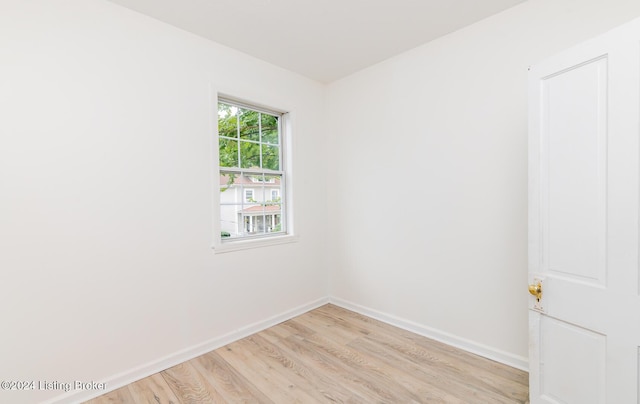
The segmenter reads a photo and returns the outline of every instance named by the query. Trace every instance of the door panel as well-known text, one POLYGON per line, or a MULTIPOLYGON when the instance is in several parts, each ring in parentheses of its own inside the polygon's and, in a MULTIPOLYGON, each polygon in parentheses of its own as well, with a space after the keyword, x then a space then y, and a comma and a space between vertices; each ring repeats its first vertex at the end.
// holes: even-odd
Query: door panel
POLYGON ((607 62, 606 56, 564 71, 543 79, 541 83, 545 110, 543 112, 541 142, 545 152, 542 156, 543 174, 547 180, 541 196, 546 203, 543 213, 544 228, 543 263, 548 271, 557 272, 575 278, 595 281, 601 284, 605 282, 606 242, 606 162, 607 62))
POLYGON ((605 383, 606 339, 604 335, 548 317, 543 317, 540 325, 542 337, 541 344, 541 393, 549 402, 595 404, 604 403, 605 383))
POLYGON ((530 358, 530 395, 532 404, 547 403, 640 403, 640 267, 639 263, 640 157, 640 19, 538 64, 530 69, 529 154, 529 271, 531 283, 541 282, 542 294, 540 300, 532 295, 529 306, 530 358))

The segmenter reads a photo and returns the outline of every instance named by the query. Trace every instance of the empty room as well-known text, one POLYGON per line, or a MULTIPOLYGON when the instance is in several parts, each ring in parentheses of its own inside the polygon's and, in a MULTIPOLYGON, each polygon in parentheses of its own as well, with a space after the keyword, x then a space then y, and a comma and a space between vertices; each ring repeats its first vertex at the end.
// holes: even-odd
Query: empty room
POLYGON ((278 403, 351 402, 640 404, 640 222, 640 1, 629 0, 0 0, 0 342, 0 403, 278 403))

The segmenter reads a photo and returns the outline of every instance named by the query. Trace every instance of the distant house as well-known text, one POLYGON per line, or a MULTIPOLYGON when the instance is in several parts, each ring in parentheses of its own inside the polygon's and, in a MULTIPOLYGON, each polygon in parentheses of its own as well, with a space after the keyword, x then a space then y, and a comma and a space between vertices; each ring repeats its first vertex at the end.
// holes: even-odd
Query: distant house
POLYGON ((281 200, 281 178, 276 176, 269 177, 242 173, 234 175, 220 175, 221 232, 227 233, 232 237, 255 235, 280 231, 282 215, 281 200))

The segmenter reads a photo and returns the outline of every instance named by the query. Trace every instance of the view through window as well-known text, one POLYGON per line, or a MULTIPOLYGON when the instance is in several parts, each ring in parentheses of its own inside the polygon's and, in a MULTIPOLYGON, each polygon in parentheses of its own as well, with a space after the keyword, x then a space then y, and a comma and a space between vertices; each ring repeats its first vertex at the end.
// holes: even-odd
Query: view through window
POLYGON ((282 132, 281 128, 283 114, 225 99, 220 99, 218 105, 218 125, 220 200, 220 223, 222 240, 226 241, 240 238, 273 236, 286 233, 285 212, 285 174, 283 167, 282 132))

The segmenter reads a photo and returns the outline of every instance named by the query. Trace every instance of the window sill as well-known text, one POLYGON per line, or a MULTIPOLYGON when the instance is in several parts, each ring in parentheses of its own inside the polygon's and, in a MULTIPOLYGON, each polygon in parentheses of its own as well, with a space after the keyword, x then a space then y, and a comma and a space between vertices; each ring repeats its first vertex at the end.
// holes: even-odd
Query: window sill
POLYGON ((277 236, 265 238, 242 240, 237 240, 226 242, 221 242, 212 246, 213 249, 216 254, 265 247, 275 245, 297 242, 299 237, 295 235, 283 235, 281 236, 277 236))

